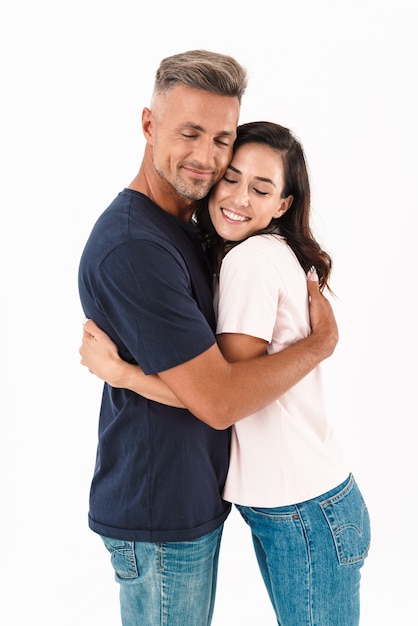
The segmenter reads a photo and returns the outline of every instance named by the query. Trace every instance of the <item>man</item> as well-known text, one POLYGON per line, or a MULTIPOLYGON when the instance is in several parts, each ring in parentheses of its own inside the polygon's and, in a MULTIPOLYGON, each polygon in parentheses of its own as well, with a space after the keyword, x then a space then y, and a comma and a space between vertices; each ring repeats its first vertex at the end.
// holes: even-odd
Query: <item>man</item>
POLYGON ((140 365, 146 374, 158 374, 189 410, 178 409, 150 401, 129 391, 105 386, 101 408, 96 466, 91 489, 89 519, 90 528, 101 535, 111 554, 119 588, 123 626, 206 626, 212 621, 219 548, 223 524, 231 507, 220 498, 228 466, 229 425, 267 405, 301 379, 334 350, 338 334, 332 310, 314 282, 310 285, 312 334, 285 351, 245 362, 228 364, 217 347, 211 288, 212 276, 191 219, 197 203, 223 175, 230 160, 247 79, 245 71, 233 58, 205 51, 191 51, 163 59, 157 72, 151 107, 143 109, 142 124, 146 145, 141 168, 129 187, 122 191, 98 220, 87 243, 80 264, 80 295, 85 314, 114 339, 123 358, 140 365))

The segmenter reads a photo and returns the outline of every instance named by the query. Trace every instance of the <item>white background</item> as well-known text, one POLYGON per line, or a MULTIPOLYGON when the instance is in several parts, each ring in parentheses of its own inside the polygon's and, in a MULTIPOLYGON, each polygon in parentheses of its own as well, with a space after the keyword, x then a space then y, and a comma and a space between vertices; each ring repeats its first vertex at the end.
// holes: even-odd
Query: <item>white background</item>
MULTIPOLYGON (((302 0, 243 3, 215 0, 211 2, 53 1, 3 3, 0 16, 1 76, 1 264, 2 392, 0 446, 1 496, 1 580, 0 622, 9 626, 37 623, 47 626, 118 625, 118 592, 107 556, 98 539, 87 527, 88 492, 94 463, 100 384, 79 363, 82 315, 76 287, 79 257, 95 219, 136 173, 144 150, 139 117, 149 102, 155 71, 162 57, 193 48, 205 48, 234 55, 249 71, 249 86, 243 102, 241 122, 265 118, 291 127, 303 141, 312 173, 314 232, 334 258, 333 288, 341 338, 334 356, 325 364, 331 416, 352 460, 352 468, 368 503, 373 525, 373 545, 362 576, 362 626, 384 626, 416 623, 417 504, 416 419, 417 364, 416 216, 418 207, 417 162, 417 48, 418 6, 415 0, 351 0, 302 0)), ((234 511, 226 523, 221 558, 216 611, 213 626, 274 626, 275 620, 258 573, 247 528, 234 511)))

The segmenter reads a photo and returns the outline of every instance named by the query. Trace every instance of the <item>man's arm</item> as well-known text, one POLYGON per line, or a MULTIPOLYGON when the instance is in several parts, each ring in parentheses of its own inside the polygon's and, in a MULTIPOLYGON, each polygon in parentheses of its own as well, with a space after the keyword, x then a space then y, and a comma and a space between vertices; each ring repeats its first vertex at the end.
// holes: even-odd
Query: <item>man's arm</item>
POLYGON ((189 410, 200 419, 214 428, 223 429, 266 406, 282 395, 309 373, 322 361, 332 354, 338 341, 338 331, 332 308, 328 300, 320 293, 316 273, 308 278, 308 287, 310 299, 311 335, 301 340, 284 350, 272 355, 262 356, 249 360, 231 363, 224 358, 219 347, 215 345, 190 361, 160 373, 160 377, 189 410))
MULTIPOLYGON (((135 377, 142 375, 136 366, 119 369, 121 378, 116 374, 109 383, 115 386, 130 388, 147 397, 176 406, 185 406, 197 417, 215 429, 224 429, 243 418, 268 405, 297 383, 323 360, 332 354, 338 341, 338 330, 330 302, 320 293, 316 274, 312 274, 308 280, 308 286, 310 301, 311 335, 286 349, 273 355, 263 356, 244 361, 228 363, 217 344, 189 361, 160 373, 158 377, 143 376, 142 382, 135 377), (172 395, 170 401, 170 394, 158 397, 147 394, 141 386, 152 378, 156 393, 163 393, 158 384, 158 378, 165 382, 172 395)), ((116 352, 114 362, 120 361, 116 352)), ((83 345, 79 352, 83 357, 83 345)))

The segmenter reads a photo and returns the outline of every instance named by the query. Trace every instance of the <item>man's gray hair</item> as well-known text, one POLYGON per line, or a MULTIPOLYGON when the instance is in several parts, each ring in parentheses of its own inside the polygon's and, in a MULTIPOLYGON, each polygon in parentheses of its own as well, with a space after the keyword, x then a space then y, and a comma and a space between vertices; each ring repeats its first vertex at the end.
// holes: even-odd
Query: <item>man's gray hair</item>
POLYGON ((154 88, 154 95, 162 95, 177 86, 187 86, 222 96, 237 97, 240 102, 247 86, 247 72, 233 57, 204 50, 192 50, 165 58, 161 62, 156 74, 154 88))

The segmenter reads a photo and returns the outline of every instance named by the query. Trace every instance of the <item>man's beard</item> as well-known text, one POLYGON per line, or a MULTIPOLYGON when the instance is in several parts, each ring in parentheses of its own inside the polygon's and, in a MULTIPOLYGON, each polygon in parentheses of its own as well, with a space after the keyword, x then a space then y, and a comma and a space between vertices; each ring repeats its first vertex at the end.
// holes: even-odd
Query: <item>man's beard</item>
POLYGON ((197 179, 193 180, 184 180, 178 173, 174 180, 170 180, 165 176, 164 172, 156 167, 157 172, 162 180, 172 188, 176 194, 188 200, 200 200, 208 194, 215 182, 213 175, 210 181, 197 179))
POLYGON ((185 181, 179 177, 172 183, 168 181, 176 192, 183 197, 190 200, 200 200, 206 196, 209 192, 211 188, 213 183, 209 183, 208 181, 197 180, 190 182, 185 181))

